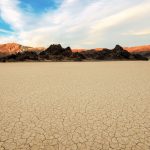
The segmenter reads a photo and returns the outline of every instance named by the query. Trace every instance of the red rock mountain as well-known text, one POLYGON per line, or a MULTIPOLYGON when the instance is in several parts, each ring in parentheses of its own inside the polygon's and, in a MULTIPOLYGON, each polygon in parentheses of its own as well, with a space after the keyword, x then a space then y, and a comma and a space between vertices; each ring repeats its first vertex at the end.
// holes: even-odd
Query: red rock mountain
MULTIPOLYGON (((123 48, 130 52, 150 52, 150 45, 143 45, 145 46, 141 46, 129 47, 125 47, 123 48)), ((72 49, 73 52, 79 52, 87 50, 88 49, 72 49)), ((103 50, 103 48, 94 48, 94 50, 99 51, 103 50)))
POLYGON ((86 50, 87 49, 82 49, 84 48, 80 49, 76 48, 78 49, 72 49, 73 52, 81 52, 86 50))
POLYGON ((24 51, 42 51, 46 49, 43 47, 34 47, 36 48, 21 45, 16 43, 9 43, 5 44, 0 44, 0 55, 8 55, 13 54, 24 51))
POLYGON ((21 48, 21 45, 20 44, 12 43, 9 43, 5 44, 0 44, 0 54, 4 55, 9 54, 20 52, 21 48))
POLYGON ((126 47, 124 48, 130 52, 140 52, 149 51, 150 53, 150 45, 143 45, 145 46, 140 46, 130 47, 126 47))

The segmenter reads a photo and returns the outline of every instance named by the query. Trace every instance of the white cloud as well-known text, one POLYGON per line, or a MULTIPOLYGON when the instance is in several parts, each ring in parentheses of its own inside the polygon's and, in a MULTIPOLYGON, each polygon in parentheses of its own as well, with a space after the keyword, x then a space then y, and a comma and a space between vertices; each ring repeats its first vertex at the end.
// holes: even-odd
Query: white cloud
MULTIPOLYGON (((1 18, 6 22, 10 24, 14 31, 15 31, 16 35, 10 33, 10 37, 6 38, 14 39, 16 38, 18 42, 26 45, 41 46, 47 46, 52 43, 61 43, 65 46, 71 45, 73 47, 90 47, 107 46, 114 44, 114 39, 108 40, 108 42, 103 42, 103 38, 108 39, 110 34, 114 32, 114 28, 118 28, 117 34, 122 32, 121 27, 123 27, 126 32, 130 32, 125 30, 130 30, 130 23, 139 22, 139 28, 143 28, 143 21, 149 23, 148 20, 144 20, 145 16, 150 17, 150 12, 149 14, 150 6, 150 0, 143 0, 142 2, 139 0, 125 0, 110 0, 112 1, 104 0, 64 0, 56 11, 49 10, 39 15, 33 14, 30 12, 26 12, 19 7, 20 0, 0 0, 0 6, 1 18), (123 25, 126 24, 126 27, 123 25)), ((119 41, 123 36, 117 37, 119 41)))
POLYGON ((22 30, 22 29, 24 25, 25 24, 24 19, 26 19, 24 15, 23 15, 21 10, 18 6, 19 2, 18 0, 1 0, 0 2, 1 18, 6 22, 10 24, 12 28, 18 30, 22 30))
POLYGON ((140 36, 145 36, 150 35, 150 29, 142 29, 144 30, 136 31, 132 31, 125 33, 123 33, 123 35, 127 35, 140 36))
POLYGON ((146 2, 148 3, 143 3, 136 6, 133 6, 133 7, 122 11, 113 15, 111 15, 101 20, 98 20, 96 24, 92 28, 92 32, 96 32, 100 30, 106 29, 112 26, 118 25, 122 23, 130 21, 130 19, 137 19, 141 17, 139 16, 143 16, 148 13, 149 13, 150 6, 150 2, 146 2))

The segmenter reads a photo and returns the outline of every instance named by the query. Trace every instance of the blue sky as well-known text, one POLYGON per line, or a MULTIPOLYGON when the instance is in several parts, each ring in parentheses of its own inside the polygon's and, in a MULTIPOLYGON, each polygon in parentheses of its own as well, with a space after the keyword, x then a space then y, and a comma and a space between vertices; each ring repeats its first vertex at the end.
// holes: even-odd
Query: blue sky
POLYGON ((10 30, 10 25, 6 23, 1 19, 0 20, 0 28, 7 29, 5 30, 10 30))
POLYGON ((31 11, 34 13, 39 14, 44 12, 50 9, 54 10, 58 8, 59 4, 58 1, 54 0, 20 0, 20 6, 21 8, 26 10, 31 11))
POLYGON ((150 44, 150 1, 148 0, 105 0, 0 0, 0 43, 16 42, 24 45, 37 46, 44 46, 46 47, 53 43, 60 43, 64 46, 70 46, 74 48, 84 48, 105 47, 112 48, 115 44, 119 44, 123 46, 129 46, 150 44))

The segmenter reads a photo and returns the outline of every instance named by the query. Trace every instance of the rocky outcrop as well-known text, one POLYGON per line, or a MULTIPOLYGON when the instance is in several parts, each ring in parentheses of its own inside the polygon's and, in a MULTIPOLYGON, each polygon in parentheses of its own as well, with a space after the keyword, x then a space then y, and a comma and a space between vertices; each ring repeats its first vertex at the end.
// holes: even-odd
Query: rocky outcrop
POLYGON ((64 48, 59 44, 52 44, 54 45, 50 45, 45 51, 42 51, 39 55, 39 57, 42 61, 42 59, 46 60, 44 59, 49 60, 60 60, 69 58, 72 54, 71 48, 70 47, 64 48))
POLYGON ((106 49, 106 48, 100 51, 92 50, 84 51, 80 53, 84 55, 86 59, 90 59, 103 60, 148 60, 147 58, 140 55, 131 54, 131 53, 126 50, 123 49, 120 45, 116 45, 116 47, 114 49, 110 50, 111 49, 106 49))
POLYGON ((148 60, 148 58, 138 54, 133 54, 123 49, 120 45, 116 45, 116 47, 115 48, 111 50, 106 48, 100 51, 93 50, 89 50, 80 52, 77 52, 73 53, 70 47, 64 48, 59 44, 55 44, 51 45, 45 50, 39 53, 26 51, 24 52, 20 52, 16 54, 13 54, 9 56, 1 58, 0 60, 1 62, 12 61, 82 61, 87 60, 85 61, 106 60, 148 60))
POLYGON ((78 52, 74 52, 76 53, 72 53, 71 58, 72 60, 77 61, 81 61, 86 59, 86 57, 82 54, 78 52))
POLYGON ((8 62, 6 61, 10 62, 23 61, 35 61, 40 60, 38 58, 38 54, 35 52, 30 51, 32 52, 30 52, 26 51, 24 52, 20 52, 16 54, 14 54, 4 57, 0 59, 1 62, 8 62))
POLYGON ((39 54, 44 56, 45 55, 60 55, 68 57, 72 54, 71 48, 69 47, 65 48, 61 48, 63 47, 59 44, 55 44, 57 45, 53 44, 53 45, 51 45, 44 51, 39 54))
POLYGON ((133 55, 140 55, 149 59, 150 59, 150 51, 140 51, 138 52, 132 52, 133 55))
POLYGON ((93 50, 88 50, 86 51, 79 52, 87 59, 99 59, 99 53, 97 51, 93 50))
POLYGON ((150 58, 150 52, 146 54, 143 53, 145 52, 141 53, 136 53, 131 55, 137 60, 149 60, 150 58))
POLYGON ((113 58, 120 59, 129 59, 131 54, 126 50, 122 49, 124 48, 119 45, 115 45, 117 46, 112 50, 112 54, 113 58))

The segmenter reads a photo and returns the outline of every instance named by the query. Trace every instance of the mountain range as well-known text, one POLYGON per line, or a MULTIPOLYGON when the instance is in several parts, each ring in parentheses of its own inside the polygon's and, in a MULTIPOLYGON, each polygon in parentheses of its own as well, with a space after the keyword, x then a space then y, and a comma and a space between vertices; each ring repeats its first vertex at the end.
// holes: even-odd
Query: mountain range
MULTIPOLYGON (((127 47, 123 47, 124 49, 131 53, 135 54, 139 54, 150 59, 150 45, 144 45, 142 46, 127 47)), ((87 50, 85 49, 74 49, 71 51, 76 52, 81 52, 87 50)), ((95 48, 93 49, 97 51, 101 51, 105 48, 95 48)))
MULTIPOLYGON (((15 54, 19 52, 30 51, 36 51, 38 53, 45 50, 47 48, 43 47, 36 47, 24 46, 20 44, 14 43, 7 43, 5 44, 0 44, 0 57, 6 56, 8 55, 15 54)), ((139 54, 146 57, 150 58, 150 45, 145 45, 141 46, 129 47, 124 47, 124 49, 130 52, 135 54, 139 54)), ((78 49, 72 49, 72 52, 82 52, 90 49, 76 48, 78 49)), ((94 48, 91 50, 100 51, 101 51, 105 48, 94 48)))
MULTIPOLYGON (((144 46, 140 46, 128 47, 124 47, 124 49, 128 50, 130 52, 138 52, 149 51, 150 53, 150 45, 142 45, 144 46)), ((84 51, 87 49, 73 49, 74 52, 79 52, 84 51)), ((94 48, 95 50, 100 51, 104 49, 105 48, 94 48)))
POLYGON ((100 49, 95 49, 87 50, 79 49, 81 50, 73 49, 73 51, 70 47, 64 48, 59 44, 54 44, 50 45, 47 49, 43 48, 35 48, 24 46, 14 43, 8 43, 10 44, 0 45, 1 49, 1 55, 0 62, 7 62, 26 61, 91 61, 110 60, 148 60, 148 58, 135 52, 133 53, 132 51, 132 53, 128 51, 119 45, 116 45, 114 49, 106 49, 108 48, 100 49))

